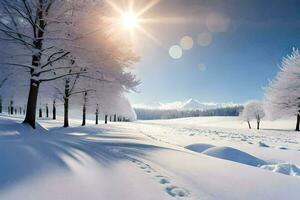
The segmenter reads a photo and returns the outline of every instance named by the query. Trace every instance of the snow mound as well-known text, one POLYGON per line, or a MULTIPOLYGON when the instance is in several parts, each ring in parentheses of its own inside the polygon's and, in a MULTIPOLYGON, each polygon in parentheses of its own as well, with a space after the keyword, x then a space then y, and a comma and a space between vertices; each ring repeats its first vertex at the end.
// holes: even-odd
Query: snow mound
POLYGON ((196 143, 198 144, 192 144, 185 147, 185 148, 195 152, 201 153, 206 150, 213 147, 216 147, 210 144, 196 143))
POLYGON ((280 164, 264 165, 261 166, 262 169, 270 170, 270 171, 279 173, 287 175, 300 177, 300 168, 299 168, 295 165, 288 163, 282 163, 280 164))
POLYGON ((266 162, 245 152, 229 147, 212 147, 202 152, 203 154, 214 157, 222 159, 228 160, 239 163, 257 167, 257 166, 266 165, 266 162))

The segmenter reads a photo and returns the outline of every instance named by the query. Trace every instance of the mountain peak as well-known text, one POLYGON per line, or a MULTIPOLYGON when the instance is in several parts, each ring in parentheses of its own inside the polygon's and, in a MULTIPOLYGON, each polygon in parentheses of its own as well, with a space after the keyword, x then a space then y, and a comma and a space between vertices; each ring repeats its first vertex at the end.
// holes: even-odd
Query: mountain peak
POLYGON ((194 99, 190 98, 190 99, 186 101, 186 102, 182 104, 181 109, 190 110, 204 109, 202 108, 206 107, 198 101, 194 99))
POLYGON ((218 105, 217 104, 207 103, 202 103, 195 99, 191 98, 189 99, 184 103, 182 105, 180 109, 183 110, 201 110, 212 109, 218 107, 218 105))

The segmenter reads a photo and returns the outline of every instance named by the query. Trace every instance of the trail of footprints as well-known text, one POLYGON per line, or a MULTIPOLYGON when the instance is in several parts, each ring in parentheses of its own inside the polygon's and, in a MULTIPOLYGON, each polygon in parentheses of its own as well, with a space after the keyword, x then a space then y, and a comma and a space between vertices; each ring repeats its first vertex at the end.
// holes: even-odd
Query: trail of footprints
POLYGON ((167 177, 160 174, 157 170, 153 169, 150 165, 143 162, 134 158, 128 158, 131 162, 137 165, 137 166, 148 174, 149 174, 153 175, 154 179, 160 184, 164 186, 165 190, 166 193, 173 197, 178 199, 182 199, 188 196, 189 194, 188 190, 185 189, 181 187, 174 185, 171 180, 167 177))
POLYGON ((177 199, 185 199, 190 195, 189 191, 184 188, 177 186, 174 184, 172 182, 167 176, 163 176, 163 175, 148 164, 142 161, 132 157, 128 156, 125 150, 115 149, 114 148, 109 150, 109 151, 117 156, 121 156, 126 159, 130 161, 146 173, 152 176, 159 184, 163 185, 167 194, 177 199))

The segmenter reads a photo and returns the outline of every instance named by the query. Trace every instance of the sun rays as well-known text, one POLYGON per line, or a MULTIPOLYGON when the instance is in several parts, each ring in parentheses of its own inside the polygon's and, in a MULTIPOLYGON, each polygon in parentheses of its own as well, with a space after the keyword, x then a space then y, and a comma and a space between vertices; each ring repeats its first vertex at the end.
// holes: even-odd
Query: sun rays
POLYGON ((123 24, 125 28, 129 29, 133 29, 136 28, 137 24, 138 26, 139 20, 136 14, 130 11, 127 11, 129 12, 124 12, 126 13, 122 14, 122 24, 123 24))
POLYGON ((135 42, 137 39, 137 34, 139 33, 148 38, 157 44, 162 46, 162 42, 156 37, 147 29, 147 25, 151 24, 170 23, 180 23, 183 21, 178 18, 165 18, 160 16, 154 17, 146 17, 145 14, 149 12, 155 6, 160 3, 160 0, 153 0, 144 4, 141 8, 137 9, 136 2, 135 0, 128 0, 126 5, 119 4, 112 0, 105 0, 107 4, 113 11, 114 17, 105 17, 106 20, 108 20, 114 24, 116 29, 123 29, 123 32, 129 34, 132 42, 135 42))

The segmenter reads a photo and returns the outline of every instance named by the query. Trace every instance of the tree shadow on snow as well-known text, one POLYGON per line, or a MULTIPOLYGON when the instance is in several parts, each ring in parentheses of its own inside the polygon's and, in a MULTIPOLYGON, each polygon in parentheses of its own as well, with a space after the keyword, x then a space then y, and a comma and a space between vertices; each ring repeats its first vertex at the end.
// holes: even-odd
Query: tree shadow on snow
POLYGON ((110 130, 109 135, 105 131, 101 132, 101 129, 95 127, 89 128, 78 127, 74 128, 54 128, 47 130, 38 125, 36 131, 25 125, 9 120, 0 119, 1 132, 0 139, 0 191, 18 182, 34 176, 39 173, 46 173, 47 170, 55 169, 72 170, 68 160, 72 160, 84 165, 84 161, 81 157, 82 153, 90 157, 102 166, 109 167, 112 163, 132 157, 145 157, 147 152, 163 148, 143 143, 138 141, 138 138, 126 136, 117 133, 117 130, 110 130))

